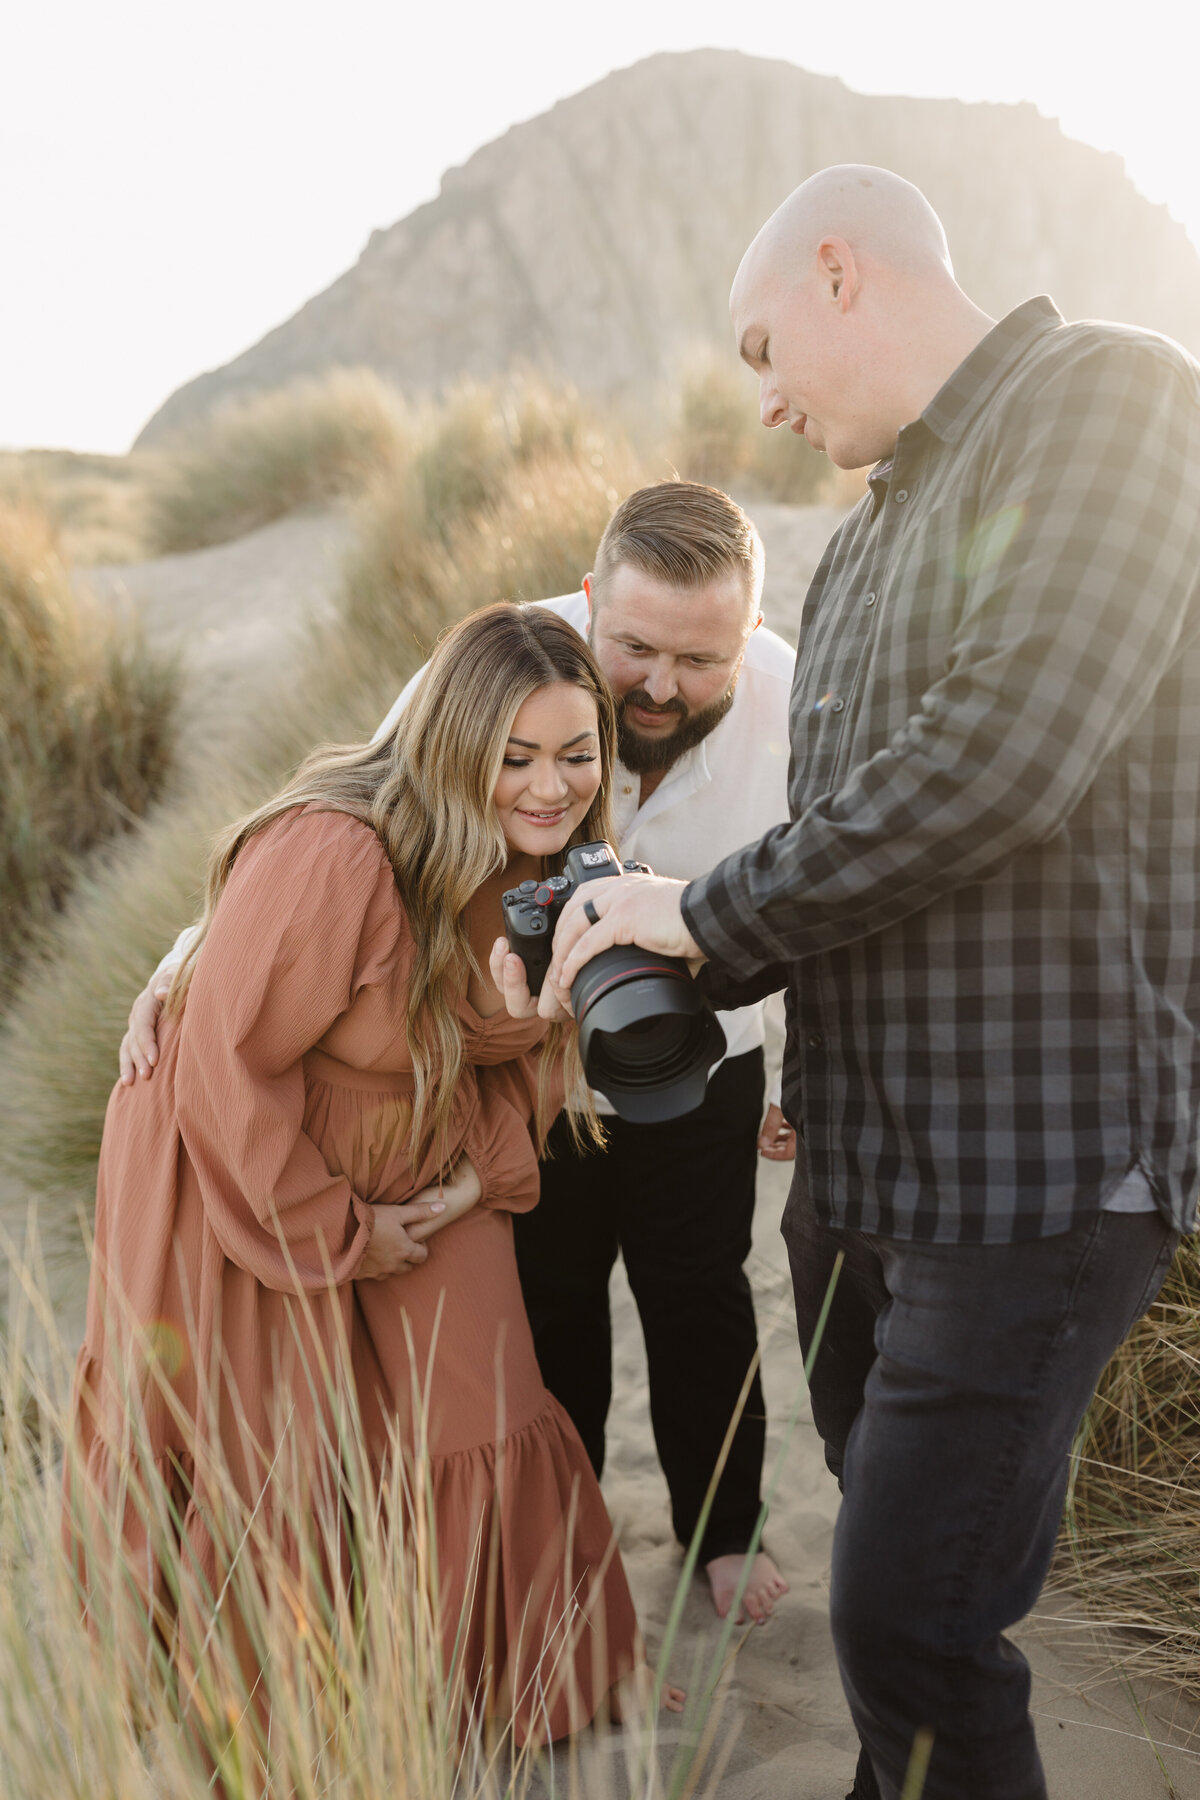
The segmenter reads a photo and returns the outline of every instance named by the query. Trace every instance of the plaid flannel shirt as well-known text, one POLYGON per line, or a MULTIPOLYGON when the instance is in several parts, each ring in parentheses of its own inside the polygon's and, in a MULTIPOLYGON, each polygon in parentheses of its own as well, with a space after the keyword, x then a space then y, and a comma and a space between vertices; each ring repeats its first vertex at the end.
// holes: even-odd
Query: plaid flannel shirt
POLYGON ((1052 1235, 1092 1215, 1133 1167, 1144 1171, 1159 1209, 1184 1230, 1195 1216, 1200 1031, 1200 367, 1169 340, 1114 324, 1064 324, 1050 301, 1031 300, 998 323, 909 427, 827 549, 806 599, 791 706, 790 824, 778 827, 684 890, 684 918, 711 962, 703 979, 719 1003, 788 987, 784 1109, 802 1133, 815 1202, 829 1223, 896 1238, 993 1243, 1052 1235))

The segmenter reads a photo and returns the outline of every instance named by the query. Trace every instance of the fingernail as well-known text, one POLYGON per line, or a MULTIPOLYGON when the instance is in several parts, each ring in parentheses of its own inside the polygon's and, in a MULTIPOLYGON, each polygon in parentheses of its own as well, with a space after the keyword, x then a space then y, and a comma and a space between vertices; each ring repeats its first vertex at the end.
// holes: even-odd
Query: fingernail
POLYGON ((439 1213, 445 1210, 447 1204, 439 1201, 439 1202, 430 1203, 431 1209, 434 1213, 439 1213))

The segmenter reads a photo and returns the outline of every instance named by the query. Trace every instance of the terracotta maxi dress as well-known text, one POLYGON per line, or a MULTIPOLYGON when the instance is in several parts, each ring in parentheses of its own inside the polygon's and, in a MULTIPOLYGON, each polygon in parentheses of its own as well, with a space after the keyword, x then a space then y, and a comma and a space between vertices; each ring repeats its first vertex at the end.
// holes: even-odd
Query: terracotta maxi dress
MULTIPOLYGON (((343 1378, 347 1359, 375 1470, 386 1468, 390 1443, 412 1449, 415 1390, 429 1395, 425 1411, 447 1664, 456 1641, 467 1693, 507 1691, 519 1736, 557 1737, 595 1711, 604 1692, 638 1657, 635 1615, 599 1488, 573 1425, 542 1384, 519 1289, 510 1214, 536 1204, 539 1178, 531 1131, 541 1022, 482 1016, 460 1001, 467 1063, 456 1085, 450 1149, 468 1153, 482 1177, 482 1203, 430 1240, 428 1261, 397 1277, 356 1281, 378 1205, 404 1202, 437 1178, 431 1154, 414 1163, 409 1129, 413 1071, 403 1023, 412 944, 390 864, 374 831, 340 812, 292 811, 250 840, 238 856, 199 958, 181 1018, 164 1026, 154 1078, 113 1090, 99 1164, 94 1265, 74 1405, 75 1444, 101 1494, 119 1505, 129 1366, 154 1371, 136 1383, 157 1478, 172 1488, 189 1549, 212 1580, 218 1560, 193 1474, 198 1444, 215 1433, 242 1495, 256 1499, 278 1447, 281 1385, 287 1382, 291 1447, 318 1465, 328 1394, 311 1374, 323 1355, 343 1378), (539 1696, 534 1670, 548 1649, 569 1679, 539 1696)), ((131 1509, 123 1516, 124 1556, 154 1590, 154 1556, 141 1521, 131 1509)))

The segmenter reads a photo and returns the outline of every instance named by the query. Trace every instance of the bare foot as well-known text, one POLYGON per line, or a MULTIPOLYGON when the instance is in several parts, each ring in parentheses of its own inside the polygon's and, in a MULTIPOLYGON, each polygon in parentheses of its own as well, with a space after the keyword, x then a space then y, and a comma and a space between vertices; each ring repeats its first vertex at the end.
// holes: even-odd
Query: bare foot
MULTIPOLYGON (((609 1690, 609 1715, 613 1725, 621 1725, 629 1717, 645 1711, 653 1692, 654 1674, 644 1663, 609 1690)), ((671 1712, 682 1713, 686 1700, 686 1690, 664 1683, 660 1697, 660 1707, 671 1712)))
MULTIPOLYGON (((776 1601, 789 1590, 788 1584, 769 1555, 760 1551, 755 1555, 735 1623, 742 1624, 747 1616, 756 1623, 763 1623, 771 1616, 776 1601)), ((727 1616, 742 1576, 745 1560, 743 1555, 731 1554, 715 1558, 705 1565, 705 1573, 708 1579, 716 1612, 722 1619, 727 1616)))

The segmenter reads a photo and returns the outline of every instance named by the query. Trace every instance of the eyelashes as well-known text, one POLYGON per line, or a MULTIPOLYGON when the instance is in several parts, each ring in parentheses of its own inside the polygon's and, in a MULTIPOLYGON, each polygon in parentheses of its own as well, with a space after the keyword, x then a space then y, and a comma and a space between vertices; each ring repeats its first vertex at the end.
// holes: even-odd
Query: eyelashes
MULTIPOLYGON (((596 753, 586 752, 569 755, 565 760, 572 766, 576 766, 594 763, 597 759, 596 753)), ((529 767, 532 759, 522 758, 504 757, 502 766, 517 769, 529 767)))

